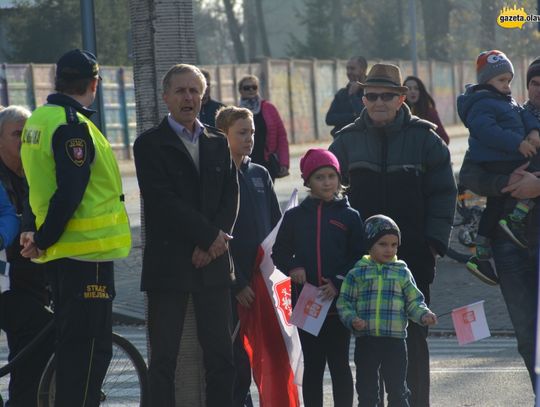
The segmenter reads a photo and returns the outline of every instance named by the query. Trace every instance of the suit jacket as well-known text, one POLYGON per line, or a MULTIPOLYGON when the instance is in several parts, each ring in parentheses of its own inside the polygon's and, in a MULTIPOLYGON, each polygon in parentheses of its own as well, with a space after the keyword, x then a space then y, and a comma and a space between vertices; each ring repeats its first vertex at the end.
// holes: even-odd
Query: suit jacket
POLYGON ((200 168, 198 172, 189 153, 183 143, 171 128, 166 117, 159 125, 140 135, 134 143, 134 154, 137 176, 142 197, 146 240, 144 249, 141 287, 142 291, 200 291, 206 286, 222 286, 232 284, 233 266, 228 251, 201 269, 195 269, 191 261, 194 248, 198 246, 205 250, 209 248, 221 230, 228 233, 232 232, 238 209, 238 183, 236 169, 231 159, 227 141, 223 134, 212 128, 206 128, 199 138, 200 168))

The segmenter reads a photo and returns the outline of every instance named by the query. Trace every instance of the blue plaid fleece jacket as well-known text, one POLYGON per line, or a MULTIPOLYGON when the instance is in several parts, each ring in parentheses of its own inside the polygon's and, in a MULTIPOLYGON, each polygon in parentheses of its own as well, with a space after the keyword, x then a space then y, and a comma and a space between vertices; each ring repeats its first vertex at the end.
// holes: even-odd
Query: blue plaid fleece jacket
POLYGON ((367 255, 362 257, 348 273, 342 285, 339 297, 336 305, 342 322, 357 336, 369 336, 401 338, 405 338, 408 318, 422 326, 421 317, 429 311, 423 296, 417 287, 413 277, 405 262, 395 259, 391 262, 384 264, 378 264, 367 255), (367 327, 359 331, 353 329, 352 321, 356 316, 367 322, 367 327))

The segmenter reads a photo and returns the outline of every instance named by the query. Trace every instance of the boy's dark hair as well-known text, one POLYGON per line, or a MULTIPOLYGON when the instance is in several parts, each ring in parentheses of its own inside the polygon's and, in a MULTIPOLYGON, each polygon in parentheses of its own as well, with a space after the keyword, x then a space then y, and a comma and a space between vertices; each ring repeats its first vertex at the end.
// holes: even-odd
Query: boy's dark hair
POLYGON ((71 80, 67 80, 64 78, 55 77, 55 90, 61 93, 75 95, 81 95, 85 94, 91 82, 97 78, 88 78, 71 80))

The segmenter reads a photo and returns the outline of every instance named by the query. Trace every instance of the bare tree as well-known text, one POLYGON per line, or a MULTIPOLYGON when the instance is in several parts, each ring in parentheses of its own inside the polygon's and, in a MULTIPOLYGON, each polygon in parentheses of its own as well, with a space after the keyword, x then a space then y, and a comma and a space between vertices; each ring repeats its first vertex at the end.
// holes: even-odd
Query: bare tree
POLYGON ((271 56, 270 46, 269 44, 264 15, 262 4, 262 0, 255 0, 256 11, 257 15, 257 24, 261 41, 262 47, 262 51, 264 56, 269 57, 271 56))
POLYGON ((223 2, 228 23, 230 35, 233 43, 237 61, 239 63, 245 63, 246 61, 245 51, 241 36, 241 28, 239 23, 234 12, 232 0, 223 0, 223 2))
POLYGON ((481 28, 480 31, 482 34, 479 39, 480 39, 481 48, 484 50, 494 49, 495 45, 495 37, 496 21, 498 10, 497 3, 492 0, 482 0, 481 4, 480 23, 481 28))
POLYGON ((344 28, 343 15, 342 11, 343 5, 342 0, 334 0, 331 12, 332 25, 333 37, 333 41, 336 51, 339 56, 344 47, 344 28))
POLYGON ((451 9, 450 0, 440 0, 436 1, 430 0, 421 0, 424 26, 426 42, 426 51, 427 57, 439 60, 449 60, 448 48, 449 26, 449 18, 451 9))
POLYGON ((254 0, 244 0, 243 3, 244 30, 245 35, 244 36, 245 41, 248 47, 248 58, 250 61, 254 59, 257 54, 257 24, 256 17, 255 13, 254 0))

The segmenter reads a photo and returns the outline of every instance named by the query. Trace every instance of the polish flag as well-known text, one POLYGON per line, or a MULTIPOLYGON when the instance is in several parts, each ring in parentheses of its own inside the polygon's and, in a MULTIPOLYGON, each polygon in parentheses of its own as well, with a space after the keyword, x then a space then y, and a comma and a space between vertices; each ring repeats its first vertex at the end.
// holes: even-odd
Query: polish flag
MULTIPOLYGON (((276 226, 260 246, 257 261, 257 266, 253 275, 251 285, 256 298, 249 309, 238 304, 238 310, 240 321, 240 332, 253 372, 253 377, 259 392, 260 407, 300 407, 300 398, 298 388, 301 384, 303 373, 303 356, 297 328, 290 323, 292 308, 290 278, 275 268, 270 255, 282 220, 280 220, 276 226)), ((297 205, 297 191, 295 189, 286 208, 288 209, 297 205)))
POLYGON ((490 333, 486 318, 483 304, 484 300, 452 310, 451 314, 459 345, 463 345, 489 337, 490 337, 490 333))

